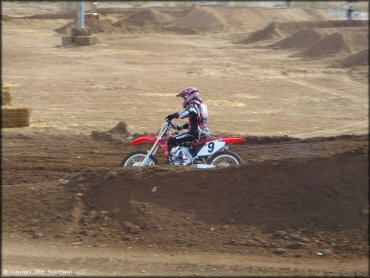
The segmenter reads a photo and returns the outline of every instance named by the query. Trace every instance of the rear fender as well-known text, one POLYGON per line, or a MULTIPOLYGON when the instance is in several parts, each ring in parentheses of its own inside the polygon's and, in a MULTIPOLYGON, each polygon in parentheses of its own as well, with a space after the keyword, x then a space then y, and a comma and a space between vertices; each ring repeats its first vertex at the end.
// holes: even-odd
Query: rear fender
POLYGON ((220 141, 224 142, 228 145, 238 143, 242 143, 246 142, 246 139, 244 138, 221 138, 220 141))

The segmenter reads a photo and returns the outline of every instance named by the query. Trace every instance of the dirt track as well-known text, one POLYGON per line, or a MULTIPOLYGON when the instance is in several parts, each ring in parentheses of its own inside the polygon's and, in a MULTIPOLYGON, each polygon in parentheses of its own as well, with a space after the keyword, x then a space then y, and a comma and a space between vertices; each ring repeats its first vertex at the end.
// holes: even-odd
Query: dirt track
MULTIPOLYGON (((161 275, 295 275, 368 276, 368 260, 368 69, 354 55, 368 55, 367 29, 361 21, 350 27, 336 26, 346 23, 311 23, 328 21, 327 15, 314 10, 288 9, 240 9, 236 11, 223 7, 131 9, 121 15, 105 13, 105 22, 97 22, 101 44, 85 48, 63 47, 56 29, 67 27, 70 20, 43 15, 25 19, 6 18, 3 22, 3 79, 11 88, 14 102, 32 107, 31 128, 2 130, 2 169, 3 271, 32 271, 28 275, 56 273, 35 273, 37 269, 66 270, 62 275, 132 275, 136 274, 161 275), (121 159, 131 151, 130 140, 145 132, 155 133, 164 116, 179 109, 179 101, 172 95, 189 83, 200 88, 211 110, 211 129, 215 134, 240 135, 247 138, 247 144, 231 147, 246 163, 244 167, 206 171, 165 167, 128 170, 119 168, 121 159), (333 38, 334 43, 322 58, 317 52, 319 44, 333 38), (259 33, 275 35, 245 44, 245 39, 259 33), (272 15, 291 22, 273 25, 268 34, 272 15), (246 16, 259 18, 253 26, 242 21, 246 16), (124 121, 129 128, 111 130, 116 124, 124 121), (314 44, 299 45, 299 39, 305 36, 314 44), (205 20, 200 22, 195 20, 200 13, 205 20)), ((9 2, 6 10, 12 15, 21 10, 29 16, 36 12, 9 2)))
MULTIPOLYGON (((96 248, 103 246, 108 254, 97 259, 103 265, 107 255, 114 259, 123 250, 137 248, 141 263, 132 261, 133 269, 119 273, 133 274, 138 268, 149 269, 151 274, 169 273, 178 267, 184 267, 181 252, 188 254, 195 265, 190 272, 183 270, 182 274, 203 273, 208 268, 216 269, 209 273, 242 274, 244 270, 257 274, 317 274, 364 273, 361 267, 344 267, 345 262, 360 263, 367 254, 367 198, 368 136, 353 136, 299 140, 290 138, 251 138, 251 144, 234 148, 248 165, 239 169, 228 169, 217 171, 200 171, 175 169, 164 167, 142 170, 128 170, 117 168, 122 157, 131 150, 125 135, 116 134, 115 141, 98 139, 94 136, 60 136, 27 134, 12 130, 4 133, 3 162, 3 219, 5 250, 20 248, 20 239, 28 244, 56 245, 49 252, 59 252, 61 241, 73 247, 71 256, 88 253, 94 254, 96 248), (229 264, 200 262, 194 254, 215 254, 219 256, 223 253, 242 257, 249 256, 252 263, 229 264), (150 267, 154 262, 144 257, 148 247, 151 252, 171 252, 177 255, 174 263, 150 267), (286 262, 277 264, 280 256, 294 258, 303 263, 301 267, 286 262), (326 252, 325 268, 316 257, 316 252, 326 252), (316 268, 305 264, 306 260, 315 260, 316 268), (276 255, 277 247, 286 249, 283 255, 276 255), (191 173, 195 183, 189 184, 187 173, 191 173), (262 263, 264 256, 268 257, 272 265, 262 263), (344 261, 343 265, 334 263, 340 260, 344 261), (159 192, 152 192, 155 186, 159 192)), ((40 264, 9 251, 9 258, 4 261, 7 266, 16 269, 32 269, 62 266, 67 269, 89 268, 88 274, 98 274, 102 271, 87 256, 81 263, 68 266, 68 261, 57 255, 56 260, 40 264)), ((111 275, 115 273, 113 263, 111 275)))

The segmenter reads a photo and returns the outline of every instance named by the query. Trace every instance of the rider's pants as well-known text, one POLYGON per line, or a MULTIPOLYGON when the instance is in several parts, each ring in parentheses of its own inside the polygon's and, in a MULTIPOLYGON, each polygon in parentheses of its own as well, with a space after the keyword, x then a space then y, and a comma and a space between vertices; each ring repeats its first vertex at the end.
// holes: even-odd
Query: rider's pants
POLYGON ((183 134, 179 134, 174 137, 170 138, 167 143, 168 149, 169 153, 173 147, 176 146, 185 144, 190 143, 192 143, 196 141, 195 137, 192 134, 188 133, 181 133, 183 134))

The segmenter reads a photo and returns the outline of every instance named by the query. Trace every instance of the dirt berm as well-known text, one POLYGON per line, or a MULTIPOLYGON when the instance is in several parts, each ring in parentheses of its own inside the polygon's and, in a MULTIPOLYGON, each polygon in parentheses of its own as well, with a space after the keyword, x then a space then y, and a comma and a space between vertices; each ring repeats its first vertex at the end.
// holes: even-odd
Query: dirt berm
MULTIPOLYGON (((197 218, 205 222, 215 224, 224 224, 233 219, 235 224, 243 224, 269 226, 279 228, 287 228, 303 226, 313 223, 319 228, 335 229, 340 227, 347 228, 359 228, 363 223, 362 208, 367 202, 367 189, 368 162, 365 150, 360 149, 356 152, 345 153, 326 158, 304 161, 300 161, 295 159, 278 162, 271 161, 259 164, 245 166, 238 168, 205 171, 161 169, 137 170, 103 170, 84 175, 85 193, 83 200, 88 209, 111 211, 120 210, 117 216, 122 222, 129 221, 142 226, 140 215, 136 215, 129 204, 133 201, 146 202, 156 204, 177 212, 194 213, 197 218), (154 187, 158 187, 158 191, 153 192, 154 187)), ((70 189, 78 192, 78 180, 72 182, 70 189)))
POLYGON ((368 27, 368 21, 362 20, 347 21, 345 20, 324 20, 322 21, 311 21, 289 22, 275 22, 271 23, 264 28, 260 30, 254 32, 250 34, 247 38, 240 41, 239 43, 253 43, 266 40, 279 39, 286 37, 295 33, 295 32, 307 29, 320 28, 339 28, 362 27, 368 27))
MULTIPOLYGON (((262 8, 258 7, 253 8, 247 7, 202 6, 194 5, 190 7, 154 7, 121 9, 104 11, 105 17, 101 20, 88 19, 85 24, 95 32, 111 32, 134 33, 159 33, 194 34, 214 33, 223 32, 252 32, 262 28, 276 19, 284 21, 299 21, 304 20, 308 21, 323 20, 329 19, 329 16, 323 12, 315 9, 300 9, 302 8, 288 9, 262 8), (110 16, 107 12, 111 12, 110 16)), ((74 23, 70 23, 55 30, 63 34, 68 33, 68 29, 75 27, 74 23)))
MULTIPOLYGON (((21 231, 37 237, 41 235, 52 238, 71 238, 77 237, 81 240, 101 241, 124 240, 170 248, 181 246, 215 250, 234 248, 241 252, 251 247, 273 248, 277 246, 272 237, 276 237, 277 230, 296 231, 307 238, 298 244, 305 245, 305 253, 316 248, 315 238, 321 237, 320 248, 335 248, 362 255, 367 252, 366 245, 368 218, 366 211, 368 207, 368 152, 366 148, 361 147, 350 151, 322 158, 309 159, 293 158, 284 160, 257 162, 237 168, 214 170, 197 170, 168 167, 157 167, 142 169, 100 168, 88 170, 59 184, 53 184, 6 186, 3 190, 3 225, 7 229, 21 231), (350 245, 343 245, 344 237, 350 245), (250 241, 250 236, 258 239, 250 241)), ((291 237, 280 238, 282 244, 291 237)))

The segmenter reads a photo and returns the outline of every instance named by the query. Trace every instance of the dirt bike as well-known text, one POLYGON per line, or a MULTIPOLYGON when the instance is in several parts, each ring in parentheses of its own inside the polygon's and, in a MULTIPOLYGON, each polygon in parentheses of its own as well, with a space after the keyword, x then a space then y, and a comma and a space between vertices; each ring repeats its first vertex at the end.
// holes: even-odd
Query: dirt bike
MULTIPOLYGON (((241 158, 236 154, 227 150, 231 144, 246 142, 246 138, 234 138, 210 137, 203 140, 189 144, 179 146, 185 155, 192 160, 189 166, 197 168, 205 168, 226 167, 236 165, 241 165, 243 162, 241 158)), ((155 156, 160 147, 163 150, 167 163, 171 165, 177 165, 170 161, 170 156, 167 145, 167 141, 178 134, 177 129, 177 125, 170 120, 166 120, 166 122, 159 131, 158 136, 144 136, 136 139, 131 142, 133 146, 145 143, 154 143, 149 151, 139 151, 131 153, 123 160, 121 166, 124 167, 136 166, 140 167, 157 165, 158 161, 155 156)))

